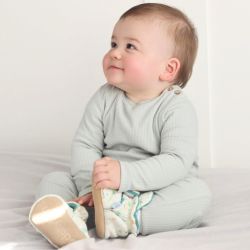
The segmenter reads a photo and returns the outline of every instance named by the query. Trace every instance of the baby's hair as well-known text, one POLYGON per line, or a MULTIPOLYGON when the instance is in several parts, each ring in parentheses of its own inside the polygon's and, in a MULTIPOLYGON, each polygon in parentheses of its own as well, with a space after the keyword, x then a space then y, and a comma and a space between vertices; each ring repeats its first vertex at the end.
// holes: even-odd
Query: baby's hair
POLYGON ((173 7, 164 4, 154 3, 145 3, 133 7, 125 12, 120 18, 120 20, 129 17, 157 17, 167 21, 168 33, 172 35, 175 46, 174 51, 172 56, 178 58, 181 64, 180 69, 174 81, 174 84, 178 85, 182 88, 184 88, 191 76, 194 62, 196 57, 198 45, 198 39, 195 27, 189 19, 184 13, 177 9, 173 7))

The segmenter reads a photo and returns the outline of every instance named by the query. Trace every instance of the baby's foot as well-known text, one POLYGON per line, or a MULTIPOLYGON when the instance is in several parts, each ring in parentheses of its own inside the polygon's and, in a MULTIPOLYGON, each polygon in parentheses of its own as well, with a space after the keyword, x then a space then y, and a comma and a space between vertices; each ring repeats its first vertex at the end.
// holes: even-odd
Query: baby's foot
POLYGON ((95 217, 96 229, 97 235, 101 238, 105 238, 126 237, 129 233, 136 235, 139 233, 140 225, 140 218, 141 208, 145 206, 150 203, 153 197, 153 192, 146 192, 142 194, 136 191, 130 191, 123 193, 110 189, 97 189, 93 188, 92 192, 94 200, 95 210, 95 217))
POLYGON ((73 202, 66 203, 60 196, 54 195, 45 195, 35 202, 31 208, 29 216, 29 220, 32 226, 46 238, 54 247, 59 248, 72 242, 83 239, 89 238, 86 223, 88 216, 86 209, 77 203, 73 202))

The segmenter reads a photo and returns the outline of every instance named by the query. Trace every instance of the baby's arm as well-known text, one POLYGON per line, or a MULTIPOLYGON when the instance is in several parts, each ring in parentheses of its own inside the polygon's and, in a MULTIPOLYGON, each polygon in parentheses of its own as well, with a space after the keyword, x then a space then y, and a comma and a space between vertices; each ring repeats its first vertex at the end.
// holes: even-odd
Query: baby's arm
POLYGON ((79 196, 82 196, 90 192, 91 192, 91 183, 92 173, 94 162, 102 157, 103 145, 103 132, 102 117, 104 105, 103 88, 102 86, 93 96, 90 100, 87 105, 83 116, 79 126, 74 137, 71 149, 71 174, 74 180, 76 185, 79 192, 79 196))
POLYGON ((160 189, 169 185, 186 176, 197 157, 197 119, 195 111, 193 107, 189 102, 183 101, 183 103, 178 102, 164 115, 163 126, 161 133, 160 150, 160 154, 146 159, 132 162, 128 162, 120 161, 121 169, 121 182, 119 191, 124 192, 128 190, 147 191, 160 189))

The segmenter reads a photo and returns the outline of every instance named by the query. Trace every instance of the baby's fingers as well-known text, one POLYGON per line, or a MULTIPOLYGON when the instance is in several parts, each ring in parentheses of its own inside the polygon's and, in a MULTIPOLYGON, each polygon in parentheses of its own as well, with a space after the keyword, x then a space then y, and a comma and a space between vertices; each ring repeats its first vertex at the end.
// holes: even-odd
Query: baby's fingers
POLYGON ((80 197, 80 199, 78 201, 79 204, 82 205, 88 202, 90 198, 91 197, 80 197))
POLYGON ((92 196, 92 193, 89 193, 83 196, 78 197, 77 200, 78 198, 77 202, 81 205, 86 204, 84 203, 88 203, 92 196))
POLYGON ((93 206, 94 206, 93 198, 92 197, 89 201, 88 206, 92 207, 93 206))

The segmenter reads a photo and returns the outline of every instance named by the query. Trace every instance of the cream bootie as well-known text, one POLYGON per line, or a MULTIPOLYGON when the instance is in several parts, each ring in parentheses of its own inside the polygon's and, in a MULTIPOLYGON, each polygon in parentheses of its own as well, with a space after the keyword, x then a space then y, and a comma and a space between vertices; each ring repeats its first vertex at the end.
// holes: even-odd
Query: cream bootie
POLYGON ((56 195, 45 195, 36 201, 32 206, 29 215, 29 220, 32 226, 48 240, 54 247, 59 248, 72 242, 83 239, 89 238, 86 222, 88 215, 86 209, 82 206, 75 202, 65 202, 60 196, 56 195))
POLYGON ((125 237, 129 234, 139 235, 141 220, 140 222, 141 208, 149 204, 153 197, 153 192, 146 192, 142 193, 135 191, 128 191, 124 193, 121 193, 115 190, 109 189, 97 189, 93 188, 92 192, 94 201, 95 211, 95 217, 96 229, 97 235, 101 238, 108 238, 125 237))

